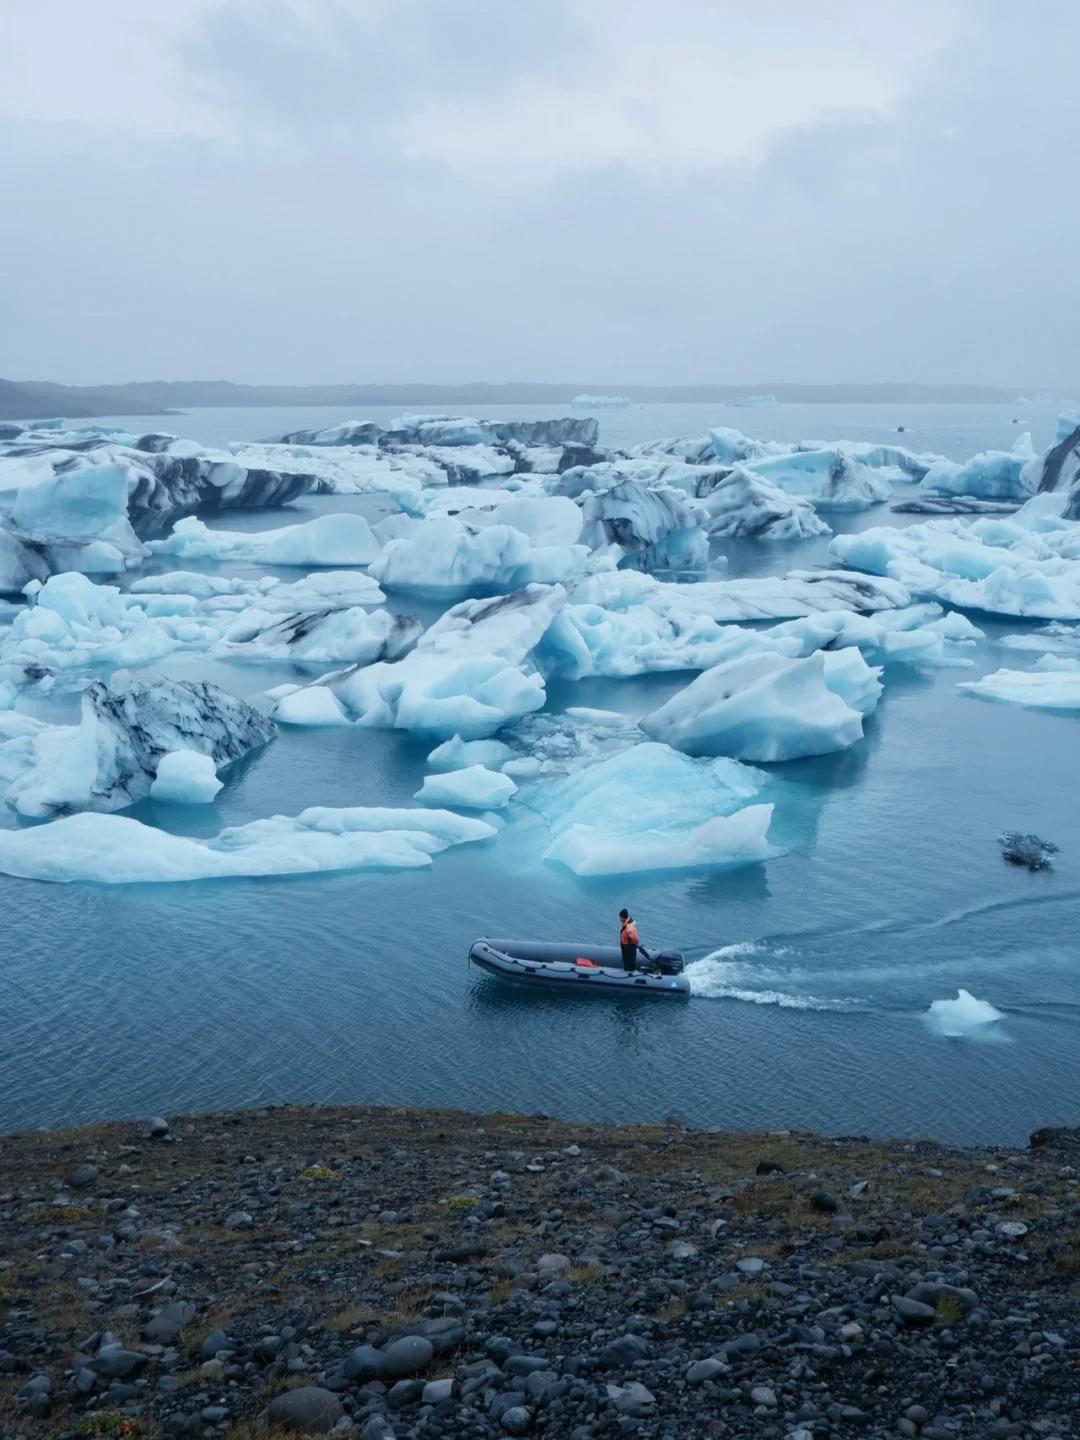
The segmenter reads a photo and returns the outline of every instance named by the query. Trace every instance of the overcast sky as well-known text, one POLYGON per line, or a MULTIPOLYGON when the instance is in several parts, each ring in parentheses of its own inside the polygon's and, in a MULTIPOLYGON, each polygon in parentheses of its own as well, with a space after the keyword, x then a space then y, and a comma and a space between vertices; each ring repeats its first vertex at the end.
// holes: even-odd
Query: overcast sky
POLYGON ((1076 387, 1080 308, 1080 103, 1077 98, 1079 0, 490 0, 0 0, 0 376, 80 382, 196 378, 300 382, 513 379, 662 383, 908 379, 1076 387))

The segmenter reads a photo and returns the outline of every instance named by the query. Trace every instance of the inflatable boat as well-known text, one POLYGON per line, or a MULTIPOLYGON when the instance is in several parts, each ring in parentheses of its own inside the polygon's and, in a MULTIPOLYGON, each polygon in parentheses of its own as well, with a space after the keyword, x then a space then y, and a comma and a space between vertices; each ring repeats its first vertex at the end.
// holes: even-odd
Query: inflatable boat
POLYGON ((481 938, 474 942, 469 953, 470 962, 489 973, 503 979, 583 993, 625 993, 689 997, 691 984, 683 972, 683 957, 676 952, 652 953, 649 958, 639 957, 637 971, 624 971, 619 947, 611 947, 481 938))

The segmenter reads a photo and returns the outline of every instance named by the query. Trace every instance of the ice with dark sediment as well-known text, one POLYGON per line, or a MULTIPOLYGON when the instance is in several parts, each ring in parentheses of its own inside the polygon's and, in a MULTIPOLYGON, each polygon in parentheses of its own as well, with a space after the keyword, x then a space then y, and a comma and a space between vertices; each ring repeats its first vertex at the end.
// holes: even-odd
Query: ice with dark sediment
POLYGON ((0 743, 0 777, 5 783, 5 802, 23 816, 42 818, 87 810, 106 812, 122 809, 149 794, 163 755, 188 750, 209 757, 217 769, 268 742, 276 732, 272 722, 249 704, 206 682, 158 680, 115 689, 97 680, 83 691, 79 724, 68 726, 38 722, 0 743))

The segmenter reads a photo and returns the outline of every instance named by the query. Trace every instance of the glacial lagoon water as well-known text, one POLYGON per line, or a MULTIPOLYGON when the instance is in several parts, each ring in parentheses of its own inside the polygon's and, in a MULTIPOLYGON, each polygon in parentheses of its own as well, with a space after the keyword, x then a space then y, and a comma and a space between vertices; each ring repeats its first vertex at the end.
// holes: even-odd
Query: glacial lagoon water
MULTIPOLYGON (((993 1143, 1021 1141, 1036 1125, 1076 1120, 1080 1099, 1080 832, 1077 716, 1029 711, 970 698, 955 683, 1015 661, 997 642, 1024 625, 972 616, 987 632, 968 671, 892 669, 864 742, 839 755, 772 767, 777 859, 707 875, 583 881, 539 861, 542 839, 528 819, 515 819, 495 844, 442 854, 428 872, 130 887, 64 886, 0 878, 3 925, 0 1130, 126 1115, 284 1101, 375 1102, 511 1109, 607 1120, 664 1119, 724 1127, 800 1127, 993 1143), (634 909, 645 941, 681 947, 689 959, 696 994, 686 1004, 522 994, 466 968, 468 944, 481 933, 609 940, 621 904, 634 909), (928 1021, 928 1007, 963 988, 1003 1014, 972 1038, 949 1038, 928 1021), (1031 874, 1004 866, 994 837, 1001 828, 1034 830, 1061 846, 1054 871, 1031 874)), ((144 801, 131 814, 177 832, 214 834, 221 826, 314 805, 408 803, 422 781, 428 744, 398 733, 284 730, 272 744, 232 769, 214 806, 185 808, 144 801)), ((770 407, 638 406, 601 415, 602 438, 617 444, 728 423, 765 438, 889 439, 905 424, 904 443, 961 458, 1031 428, 1038 448, 1053 436, 1053 411, 978 406, 770 407)), ((159 426, 217 444, 347 418, 341 410, 236 411, 169 416, 159 426)), ((549 706, 588 705, 644 714, 687 680, 684 676, 551 686, 549 706)), ((248 696, 295 676, 291 667, 201 661, 185 655, 159 667, 169 675, 206 677, 248 696)), ((792 545, 723 542, 731 575, 777 573, 825 560, 823 542, 792 545)), ((226 528, 265 528, 344 509, 370 508, 371 500, 319 496, 283 512, 225 516, 226 528)), ((838 529, 905 521, 882 508, 829 521, 838 529)))

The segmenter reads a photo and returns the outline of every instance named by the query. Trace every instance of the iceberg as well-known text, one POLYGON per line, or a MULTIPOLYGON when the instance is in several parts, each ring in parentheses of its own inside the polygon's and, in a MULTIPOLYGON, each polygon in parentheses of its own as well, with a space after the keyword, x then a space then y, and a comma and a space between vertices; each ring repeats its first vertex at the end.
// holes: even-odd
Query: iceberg
POLYGON ((196 518, 180 519, 167 539, 149 542, 154 554, 174 555, 186 560, 243 561, 261 565, 292 566, 311 566, 370 565, 378 556, 380 547, 367 521, 359 515, 345 513, 322 516, 304 523, 266 531, 238 532, 212 529, 196 518))
POLYGON ((1038 653, 1044 656, 1071 657, 1080 657, 1080 626, 1068 625, 1056 622, 1030 633, 1001 636, 997 643, 1007 648, 1038 653))
POLYGON ((982 698, 1007 702, 1031 708, 1074 711, 1080 710, 1080 668, 1073 669, 1068 661, 1058 657, 1047 657, 1051 668, 1038 667, 1031 671, 1020 671, 1004 668, 973 681, 961 682, 957 687, 982 698))
POLYGON ((888 500, 891 494, 890 480, 838 448, 804 451, 749 461, 753 472, 772 481, 787 493, 806 498, 819 510, 836 511, 857 511, 888 500))
POLYGON ((644 603, 619 609, 571 603, 556 617, 537 650, 536 660, 546 675, 575 679, 598 675, 620 677, 666 671, 701 670, 748 653, 771 651, 796 657, 820 649, 854 646, 878 662, 927 667, 969 665, 972 661, 956 653, 956 646, 971 646, 983 633, 960 615, 944 616, 939 605, 928 604, 866 616, 847 611, 825 612, 758 630, 716 623, 709 616, 673 607, 662 613, 644 603))
POLYGON ((110 884, 173 882, 243 877, 299 875, 355 870, 429 867, 433 856, 452 846, 490 839, 496 828, 481 819, 421 808, 312 808, 294 817, 276 816, 227 829, 211 840, 174 835, 119 815, 80 814, 28 829, 0 831, 0 873, 58 883, 91 882, 110 884))
POLYGON ((629 407, 632 402, 628 397, 620 395, 592 395, 583 393, 574 397, 571 403, 576 407, 609 409, 629 407))
POLYGON ((375 580, 360 571, 315 571, 296 582, 287 582, 275 577, 244 578, 215 575, 194 571, 176 571, 139 578, 131 582, 128 593, 150 614, 190 613, 199 609, 211 612, 239 611, 252 606, 282 615, 323 608, 334 609, 381 604, 386 597, 375 580))
POLYGON ((963 464, 942 460, 930 467, 920 484, 920 490, 930 495, 960 496, 999 501, 1014 500, 1018 503, 1029 498, 1030 492, 1022 481, 1022 475, 1029 462, 1035 459, 1030 432, 1025 432, 1018 438, 1011 452, 982 452, 963 464))
POLYGON ((487 768, 482 764, 474 764, 461 769, 427 776, 415 798, 425 805, 484 810, 505 808, 518 786, 507 776, 487 768))
POLYGON ((750 761, 782 761, 846 749, 863 737, 863 717, 872 711, 881 692, 878 669, 868 667, 857 649, 851 648, 795 658, 768 652, 752 654, 712 667, 640 723, 646 734, 693 755, 727 755, 750 761))
POLYGON ((501 769, 505 762, 514 758, 517 752, 505 743, 495 740, 464 741, 460 736, 455 735, 432 750, 427 758, 427 764, 432 770, 445 772, 463 769, 477 765, 496 770, 501 769))
POLYGON ((934 520, 900 529, 877 527, 854 534, 836 536, 829 545, 833 555, 858 569, 897 580, 914 592, 957 606, 1006 615, 1063 620, 1080 620, 1080 529, 1059 517, 1063 497, 1047 494, 1032 498, 1010 519, 980 519, 968 524, 958 520, 934 520))
POLYGON ((232 455, 166 434, 135 435, 109 427, 91 426, 74 430, 46 429, 38 421, 33 428, 0 437, 0 496, 27 505, 30 491, 65 474, 76 478, 77 487, 89 483, 85 471, 99 468, 123 470, 127 488, 126 516, 137 536, 156 534, 181 517, 205 510, 286 504, 317 487, 317 478, 290 465, 284 470, 240 464, 232 455))
POLYGON ((454 599, 511 592, 534 583, 556 583, 582 570, 588 551, 580 545, 557 546, 533 545, 527 534, 506 524, 479 525, 449 516, 418 521, 404 538, 388 540, 370 572, 385 589, 433 599, 454 599))
POLYGON ((155 777, 149 789, 152 799, 173 803, 191 804, 211 802, 223 786, 216 773, 216 768, 212 757, 186 748, 165 753, 158 763, 155 777))
POLYGON ((693 510, 676 490, 664 484, 646 484, 635 479, 612 479, 607 465, 566 470, 549 492, 578 498, 583 514, 582 542, 598 556, 618 565, 626 563, 642 569, 700 569, 708 560, 708 540, 693 510))
POLYGON ((81 467, 17 491, 9 514, 17 530, 48 551, 51 569, 113 574, 141 565, 145 552, 128 519, 129 471, 119 463, 81 467))
POLYGON ((195 751, 210 758, 217 769, 273 738, 274 724, 248 704, 207 682, 159 680, 118 690, 96 681, 83 692, 79 725, 44 725, 30 734, 0 743, 0 771, 9 781, 5 797, 7 804, 24 816, 38 818, 69 814, 77 810, 112 811, 126 807, 150 793, 162 756, 178 750, 195 751))
POLYGON ((1043 456, 1029 461, 1021 475, 1024 488, 1033 494, 1055 494, 1064 497, 1060 513, 1063 519, 1070 521, 1080 521, 1080 417, 1066 416, 1059 421, 1057 441, 1043 456))
POLYGON ((703 527, 710 536, 751 537, 772 540, 799 540, 832 533, 829 526, 819 518, 810 502, 802 497, 791 495, 772 481, 738 464, 730 473, 719 479, 695 508, 703 517, 703 527))
POLYGON ((820 612, 843 610, 866 613, 910 606, 911 592, 897 581, 860 574, 854 571, 825 569, 818 571, 790 571, 786 576, 684 583, 665 582, 648 575, 624 571, 608 572, 587 576, 573 584, 570 597, 575 604, 592 604, 608 610, 625 610, 633 606, 643 606, 688 625, 701 615, 719 623, 796 618, 820 612))
POLYGON ((17 594, 33 581, 44 581, 52 571, 48 561, 42 551, 0 524, 0 594, 17 594))
POLYGON ((372 444, 344 449, 321 449, 313 445, 245 442, 230 444, 229 451, 243 466, 282 470, 297 469, 313 476, 316 489, 321 493, 352 494, 385 494, 406 513, 423 515, 427 491, 447 488, 448 476, 445 468, 423 454, 381 450, 372 444))
POLYGON ((396 614, 383 610, 372 613, 357 607, 293 613, 278 619, 257 610, 248 611, 227 629, 218 649, 239 659, 284 660, 309 663, 366 665, 385 660, 397 660, 411 649, 422 632, 422 625, 415 616, 396 614))
POLYGON ((543 677, 532 668, 529 657, 564 604, 567 594, 561 586, 533 585, 494 599, 464 601, 453 607, 428 629, 410 653, 397 662, 380 662, 323 676, 312 685, 282 696, 276 703, 276 719, 288 724, 331 723, 402 729, 468 740, 490 737, 498 728, 543 707, 546 695, 543 677))
POLYGON ((956 999, 938 1000, 932 1002, 927 1013, 927 1021, 936 1032, 947 1038, 975 1039, 985 1035, 987 1028, 1004 1018, 1003 1014, 987 1001, 977 999, 966 990, 959 989, 956 999))
POLYGON ((692 760, 662 744, 645 742, 555 779, 541 780, 521 794, 521 802, 542 816, 552 835, 543 857, 583 876, 626 874, 673 869, 698 869, 763 860, 773 853, 766 839, 773 812, 772 804, 745 805, 766 782, 767 776, 731 760, 692 760))

